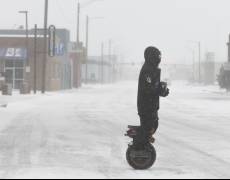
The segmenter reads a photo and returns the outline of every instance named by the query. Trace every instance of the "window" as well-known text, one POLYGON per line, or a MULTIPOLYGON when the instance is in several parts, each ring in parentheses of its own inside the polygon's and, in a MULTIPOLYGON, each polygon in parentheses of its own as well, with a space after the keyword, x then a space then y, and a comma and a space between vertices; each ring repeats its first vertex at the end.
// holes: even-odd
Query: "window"
POLYGON ((5 63, 6 68, 13 68, 14 66, 14 60, 7 60, 5 63))
POLYGON ((15 69, 15 79, 23 79, 23 69, 15 69))
POLYGON ((15 89, 20 89, 21 86, 23 82, 23 80, 15 80, 15 85, 14 83, 15 88, 14 86, 15 89))
POLYGON ((16 60, 15 65, 16 69, 18 67, 19 68, 23 68, 24 66, 24 61, 22 60, 16 60))

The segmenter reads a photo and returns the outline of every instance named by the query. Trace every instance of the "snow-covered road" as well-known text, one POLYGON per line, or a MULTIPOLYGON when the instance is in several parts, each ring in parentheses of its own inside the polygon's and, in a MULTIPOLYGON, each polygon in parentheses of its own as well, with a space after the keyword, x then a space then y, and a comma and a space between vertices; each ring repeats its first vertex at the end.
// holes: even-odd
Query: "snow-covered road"
POLYGON ((21 96, 17 95, 10 97, 0 96, 0 104, 8 104, 8 108, 0 108, 0 178, 138 178, 230 178, 230 97, 216 87, 192 87, 180 82, 175 82, 171 88, 171 94, 169 98, 162 100, 160 115, 160 126, 157 136, 156 148, 158 153, 158 158, 154 167, 146 171, 134 171, 126 164, 125 153, 129 139, 123 136, 128 124, 138 124, 139 122, 136 110, 136 98, 137 84, 133 82, 124 82, 113 85, 99 86, 86 86, 81 89, 35 96, 21 96))

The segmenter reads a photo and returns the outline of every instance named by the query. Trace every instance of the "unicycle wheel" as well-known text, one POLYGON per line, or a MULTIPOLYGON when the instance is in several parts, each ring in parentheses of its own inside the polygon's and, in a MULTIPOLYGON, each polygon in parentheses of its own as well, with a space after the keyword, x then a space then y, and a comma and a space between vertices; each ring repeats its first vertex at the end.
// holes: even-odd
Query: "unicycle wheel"
POLYGON ((127 161, 129 165, 133 168, 137 170, 145 170, 151 168, 154 164, 156 160, 156 151, 153 145, 149 144, 142 150, 136 150, 133 145, 130 145, 128 148, 126 155, 127 161))

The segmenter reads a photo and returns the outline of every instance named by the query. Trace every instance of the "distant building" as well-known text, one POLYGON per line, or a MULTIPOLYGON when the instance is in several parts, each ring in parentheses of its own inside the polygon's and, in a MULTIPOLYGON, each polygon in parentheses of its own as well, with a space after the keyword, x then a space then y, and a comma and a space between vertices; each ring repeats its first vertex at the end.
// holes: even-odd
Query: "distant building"
POLYGON ((172 64, 168 65, 168 71, 170 71, 170 76, 171 80, 190 80, 193 73, 192 72, 192 67, 191 65, 181 64, 172 64))
POLYGON ((69 58, 70 56, 72 71, 71 69, 72 75, 72 87, 77 88, 81 87, 82 83, 82 63, 84 63, 86 58, 86 51, 82 44, 78 47, 77 48, 77 43, 72 42, 70 43, 69 52, 69 58))
POLYGON ((86 81, 89 83, 111 83, 116 81, 117 71, 117 69, 116 56, 104 56, 102 61, 102 59, 101 56, 92 56, 94 57, 89 57, 87 63, 87 68, 85 63, 83 63, 82 68, 82 79, 85 83, 86 81), (87 76, 86 73, 86 68, 87 70, 87 76))
POLYGON ((138 79, 142 64, 143 63, 137 63, 121 62, 123 63, 119 63, 119 70, 118 75, 119 73, 119 79, 122 80, 132 80, 130 81, 134 80, 137 81, 138 79))
MULTIPOLYGON (((31 88, 33 88, 35 81, 34 74, 35 70, 34 55, 35 57, 34 44, 35 41, 34 36, 34 30, 29 30, 29 37, 28 41, 29 45, 27 50, 26 45, 25 30, 0 30, 0 71, 4 71, 6 78, 6 82, 12 84, 15 89, 19 89, 24 79, 28 82, 31 88), (24 69, 24 63, 28 58, 28 69, 24 69)), ((51 91, 59 90, 64 89, 68 89, 72 87, 71 66, 71 61, 69 55, 69 50, 70 34, 68 30, 64 29, 57 29, 56 34, 57 39, 55 51, 56 51, 56 56, 47 58, 46 85, 46 90, 51 91)), ((37 47, 37 63, 36 67, 37 72, 36 77, 37 85, 37 89, 41 91, 42 83, 42 66, 44 50, 43 49, 44 40, 43 35, 43 30, 38 30, 37 47)))
POLYGON ((209 85, 213 84, 215 83, 217 78, 216 79, 215 68, 215 54, 211 52, 210 52, 206 53, 205 63, 204 61, 203 65, 203 80, 204 84, 209 85))

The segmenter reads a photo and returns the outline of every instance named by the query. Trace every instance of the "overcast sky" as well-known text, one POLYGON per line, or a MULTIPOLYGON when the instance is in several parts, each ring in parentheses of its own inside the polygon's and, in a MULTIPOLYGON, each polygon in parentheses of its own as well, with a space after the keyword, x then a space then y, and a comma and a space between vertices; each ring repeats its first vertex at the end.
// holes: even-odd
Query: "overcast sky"
MULTIPOLYGON (((230 0, 100 0, 82 9, 81 18, 81 40, 85 41, 85 17, 87 13, 91 18, 96 17, 104 17, 104 19, 90 20, 90 55, 100 55, 100 43, 104 41, 106 48, 108 45, 108 41, 111 37, 114 43, 114 51, 122 53, 125 55, 127 61, 143 61, 143 52, 145 48, 150 45, 157 46, 162 50, 164 61, 169 63, 178 62, 190 63, 192 58, 191 49, 197 50, 197 45, 188 41, 201 41, 202 45, 202 53, 204 58, 204 52, 211 51, 215 52, 217 61, 227 61, 227 48, 226 44, 228 40, 228 35, 230 32, 230 13, 229 9, 230 5, 230 0)), ((24 16, 18 13, 19 10, 29 10, 29 24, 31 29, 36 22, 40 27, 43 26, 44 0, 0 0, 1 4, 0 9, 0 28, 15 28, 24 23, 24 16)), ((76 39, 76 26, 77 0, 49 0, 49 24, 54 24, 58 27, 63 28, 70 29, 72 41, 76 39)), ((81 0, 82 4, 89 0, 81 0)), ((107 53, 108 48, 104 49, 107 53)))

